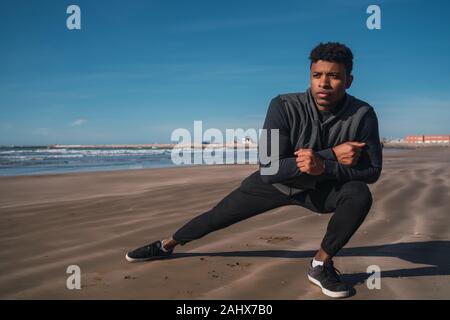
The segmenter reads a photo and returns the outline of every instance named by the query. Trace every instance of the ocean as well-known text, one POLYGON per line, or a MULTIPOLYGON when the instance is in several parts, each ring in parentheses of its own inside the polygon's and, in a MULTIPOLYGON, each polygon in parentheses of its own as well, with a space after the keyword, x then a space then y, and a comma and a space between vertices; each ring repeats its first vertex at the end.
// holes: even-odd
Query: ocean
POLYGON ((202 153, 202 149, 184 149, 184 152, 191 152, 190 162, 184 164, 178 165, 173 162, 171 158, 172 149, 144 148, 60 148, 41 146, 36 147, 0 147, 0 176, 8 176, 42 174, 78 172, 120 170, 169 167, 197 165, 206 165, 212 163, 212 157, 222 157, 224 164, 226 159, 233 159, 233 153, 236 160, 231 162, 238 163, 257 163, 257 149, 240 150, 238 159, 238 152, 231 148, 216 148, 214 153, 202 153), (195 163, 193 158, 199 155, 204 157, 195 163))

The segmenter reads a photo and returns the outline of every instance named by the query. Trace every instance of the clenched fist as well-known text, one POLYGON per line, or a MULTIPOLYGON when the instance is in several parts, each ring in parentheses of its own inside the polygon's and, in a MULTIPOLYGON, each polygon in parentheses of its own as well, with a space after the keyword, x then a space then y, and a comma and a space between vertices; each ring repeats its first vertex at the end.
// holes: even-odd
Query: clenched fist
POLYGON ((315 153, 312 149, 300 149, 293 153, 297 156, 296 160, 297 166, 300 171, 312 175, 321 175, 325 170, 325 165, 323 160, 317 155, 315 153))
POLYGON ((337 146, 332 148, 336 156, 338 162, 343 165, 352 167, 356 164, 361 154, 362 149, 365 145, 365 143, 353 141, 351 142, 346 142, 337 146))

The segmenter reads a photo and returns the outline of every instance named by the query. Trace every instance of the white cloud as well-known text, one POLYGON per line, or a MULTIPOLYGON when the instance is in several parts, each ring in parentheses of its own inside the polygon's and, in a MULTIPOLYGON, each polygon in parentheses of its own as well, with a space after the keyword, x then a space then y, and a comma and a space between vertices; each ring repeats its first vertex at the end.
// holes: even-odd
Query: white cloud
POLYGON ((72 127, 80 126, 86 123, 88 121, 85 119, 78 119, 74 121, 69 125, 72 127))

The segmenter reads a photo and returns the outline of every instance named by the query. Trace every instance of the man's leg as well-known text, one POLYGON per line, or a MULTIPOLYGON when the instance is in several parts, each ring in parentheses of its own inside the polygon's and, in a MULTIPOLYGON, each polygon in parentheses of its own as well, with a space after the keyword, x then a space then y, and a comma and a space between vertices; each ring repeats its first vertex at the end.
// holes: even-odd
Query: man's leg
POLYGON ((349 240, 363 222, 371 207, 372 203, 372 197, 369 189, 365 183, 360 181, 351 181, 341 184, 329 180, 319 184, 315 190, 311 190, 294 196, 294 203, 302 206, 319 213, 329 213, 334 212, 329 222, 326 233, 321 244, 322 251, 330 258, 334 256, 349 240))
POLYGON ((372 199, 370 191, 365 183, 358 181, 352 181, 342 184, 336 184, 331 181, 326 181, 318 185, 317 190, 312 190, 295 196, 294 203, 303 206, 317 212, 324 213, 335 212, 329 222, 326 233, 322 241, 320 248, 311 264, 308 274, 308 279, 315 284, 321 287, 323 293, 331 297, 347 297, 350 293, 348 286, 342 281, 336 272, 333 263, 331 259, 349 240, 363 222, 371 207, 372 203, 372 199))
POLYGON ((289 198, 270 184, 265 184, 261 179, 259 171, 256 171, 244 180, 238 188, 234 190, 210 210, 196 217, 188 222, 178 230, 174 234, 171 239, 166 239, 162 241, 158 240, 150 244, 131 251, 126 254, 126 259, 130 262, 135 262, 144 261, 169 257, 172 253, 175 246, 179 244, 183 245, 188 242, 202 237, 214 231, 225 228, 230 225, 243 220, 277 207, 292 204, 289 198))
POLYGON ((334 199, 329 199, 333 202, 336 209, 329 222, 326 233, 321 244, 321 248, 330 256, 335 256, 340 249, 344 247, 365 219, 372 205, 372 196, 368 187, 364 182, 358 181, 351 181, 342 185, 342 186, 337 194, 333 193, 334 199))
POLYGON ((229 194, 210 210, 194 218, 188 222, 173 234, 172 238, 167 241, 168 247, 172 249, 174 245, 179 244, 183 245, 190 241, 200 238, 212 232, 229 226, 233 224, 256 215, 281 206, 292 204, 287 196, 283 194, 270 184, 266 184, 262 182, 259 171, 256 171, 244 180, 239 187, 229 194))
POLYGON ((372 197, 369 189, 365 183, 358 181, 351 181, 341 184, 337 184, 332 181, 325 181, 317 186, 316 190, 312 190, 294 196, 293 202, 317 212, 326 213, 335 211, 328 224, 327 231, 322 241, 321 247, 312 261, 308 273, 308 278, 311 282, 320 287, 325 295, 335 298, 342 298, 350 296, 350 288, 341 280, 334 267, 332 258, 350 239, 364 220, 372 205, 372 197))

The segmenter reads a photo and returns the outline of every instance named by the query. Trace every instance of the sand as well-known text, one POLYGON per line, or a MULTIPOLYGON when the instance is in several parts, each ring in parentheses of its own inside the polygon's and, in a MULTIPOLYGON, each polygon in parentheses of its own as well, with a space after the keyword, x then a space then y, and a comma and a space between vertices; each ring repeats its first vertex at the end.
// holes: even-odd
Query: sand
MULTIPOLYGON (((307 266, 319 245, 331 215, 318 215, 298 206, 287 206, 273 210, 213 233, 176 249, 172 259, 132 264, 123 259, 127 250, 170 235, 185 222, 210 208, 241 183, 243 178, 256 170, 256 165, 238 165, 136 170, 109 172, 0 177, 0 299, 295 299, 329 299, 306 279, 307 266), (81 290, 66 289, 67 269, 72 264, 81 268, 81 290)), ((378 182, 370 186, 375 201, 367 219, 348 244, 334 260, 345 280, 355 288, 350 299, 450 299, 450 293, 450 152, 449 148, 427 148, 384 155, 384 171, 378 182), (381 268, 381 288, 370 290, 366 284, 370 264, 381 268)))

